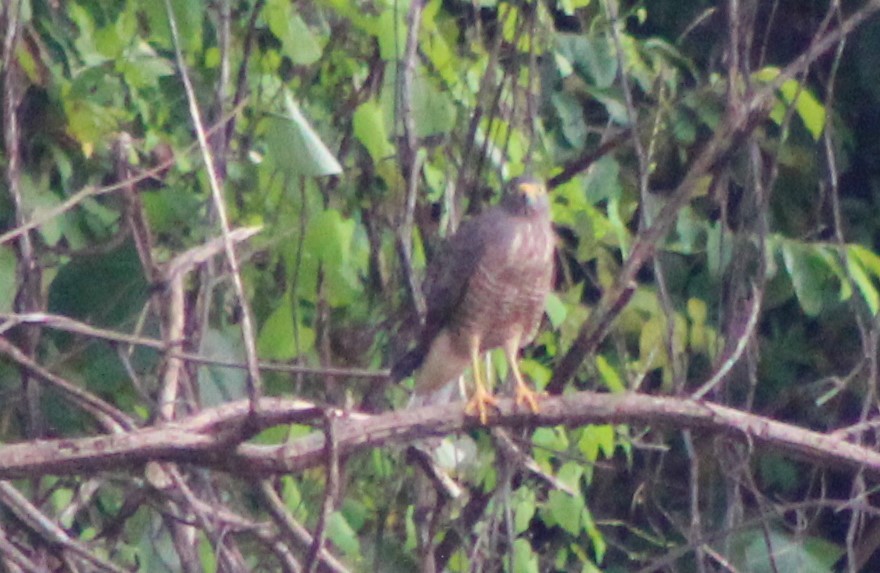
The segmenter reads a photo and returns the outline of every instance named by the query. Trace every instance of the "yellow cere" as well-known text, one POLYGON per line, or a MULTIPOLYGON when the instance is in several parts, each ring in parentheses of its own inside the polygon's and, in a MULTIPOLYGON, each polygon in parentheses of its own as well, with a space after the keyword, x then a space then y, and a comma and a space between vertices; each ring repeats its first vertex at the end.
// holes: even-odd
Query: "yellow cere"
POLYGON ((527 195, 532 197, 536 197, 541 196, 544 192, 543 185, 536 183, 521 183, 519 187, 522 192, 527 195))

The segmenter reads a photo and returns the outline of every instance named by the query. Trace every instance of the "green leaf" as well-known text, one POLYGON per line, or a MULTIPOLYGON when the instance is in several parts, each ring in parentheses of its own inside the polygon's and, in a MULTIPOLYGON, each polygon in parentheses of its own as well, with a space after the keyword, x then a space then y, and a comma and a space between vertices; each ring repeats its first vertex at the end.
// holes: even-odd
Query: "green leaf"
MULTIPOLYGON (((826 111, 821 102, 811 93, 809 89, 792 78, 783 82, 779 90, 783 100, 789 105, 794 105, 795 111, 813 138, 817 142, 824 129, 826 118, 826 111)), ((766 83, 770 83, 778 77, 780 72, 779 67, 767 66, 754 74, 757 79, 766 83)), ((780 123, 783 119, 784 109, 773 110, 771 117, 775 122, 780 123)))
POLYGON ((413 81, 412 94, 412 112, 415 123, 416 136, 420 138, 441 134, 449 134, 455 123, 455 109, 452 101, 447 91, 437 89, 429 79, 426 73, 418 73, 413 81))
POLYGON ((200 561, 200 570, 206 573, 213 573, 217 571, 217 565, 216 552, 214 547, 204 532, 199 531, 198 536, 199 543, 198 546, 198 550, 200 561))
POLYGON ((622 187, 619 179, 620 173, 620 167, 616 160, 608 154, 594 163, 590 168, 583 184, 587 194, 587 200, 592 204, 612 198, 620 198, 622 191, 622 187))
POLYGON ((566 305, 555 293, 549 293, 545 302, 545 310, 552 326, 554 329, 558 328, 564 322, 568 312, 566 305))
POLYGON ((804 312, 811 316, 816 316, 822 309, 823 290, 826 281, 825 264, 821 257, 816 256, 809 248, 793 241, 786 241, 782 243, 781 248, 784 262, 798 300, 804 312))
POLYGON ((290 94, 286 91, 285 98, 287 117, 272 117, 267 132, 268 149, 278 167, 286 170, 293 176, 318 176, 335 175, 342 172, 341 166, 333 154, 326 146, 319 135, 313 129, 290 94))
POLYGON ((639 335, 639 368, 643 371, 647 371, 665 365, 667 361, 665 344, 667 331, 664 325, 664 321, 662 317, 655 315, 650 318, 644 323, 639 335))
POLYGON ((525 539, 521 538, 517 538, 514 542, 513 549, 513 573, 538 573, 538 557, 533 550, 529 542, 525 539))
POLYGON ((580 491, 580 483, 584 473, 584 467, 582 463, 573 461, 569 461, 564 463, 557 473, 557 478, 564 484, 574 491, 580 491))
POLYGON ((880 295, 858 258, 848 256, 846 262, 849 275, 863 297, 872 315, 876 315, 880 306, 880 295))
MULTIPOLYGON (((246 375, 245 370, 208 365, 204 365, 199 368, 198 375, 199 393, 202 404, 206 407, 215 406, 229 401, 246 397, 246 375)), ((236 327, 228 327, 224 330, 208 328, 201 342, 201 354, 209 358, 245 362, 245 356, 242 344, 242 337, 240 329, 236 327)))
POLYGON ((311 31, 299 15, 293 12, 293 4, 286 0, 269 0, 263 11, 263 16, 271 32, 282 43, 282 51, 295 65, 311 65, 321 57, 322 50, 311 31))
POLYGON ((282 299, 281 303, 269 316, 260 329, 257 342, 258 351, 262 359, 282 361, 290 360, 312 349, 315 339, 315 335, 312 329, 302 324, 295 328, 292 298, 288 292, 282 299))
POLYGON ((824 129, 826 118, 826 112, 824 107, 820 102, 806 87, 802 86, 792 79, 785 82, 781 88, 781 93, 788 103, 794 102, 796 112, 812 136, 814 140, 818 141, 821 136, 824 129))
POLYGON ((616 370, 610 364, 604 356, 596 354, 595 362, 603 383, 607 389, 613 393, 622 393, 626 391, 626 385, 616 370))
POLYGON ((879 256, 871 250, 862 245, 856 244, 846 246, 848 256, 856 258, 874 277, 880 278, 880 256, 879 256))
POLYGON ((544 427, 536 429, 532 437, 532 441, 534 446, 555 452, 565 452, 568 448, 568 440, 564 428, 560 427, 544 427))
POLYGON ((581 521, 585 532, 591 540, 597 561, 602 561, 606 550, 606 543, 594 520, 592 515, 588 508, 584 505, 581 512, 581 521))
POLYGON ((17 262, 15 252, 9 247, 4 245, 0 245, 0 312, 11 312, 14 306, 16 279, 17 262))
POLYGON ((375 100, 368 100, 362 104, 355 110, 353 118, 353 128, 355 136, 367 150, 375 165, 383 161, 395 157, 395 148, 390 144, 383 111, 375 100))
POLYGON ((335 307, 347 305, 355 301, 362 291, 360 276, 366 267, 368 256, 367 240, 363 232, 352 219, 344 218, 338 210, 326 209, 311 219, 308 226, 304 243, 305 263, 317 270, 316 262, 322 265, 327 288, 327 298, 330 305, 335 307))
POLYGON ((618 68, 618 61, 607 37, 599 37, 593 38, 578 34, 562 34, 556 34, 558 53, 566 60, 584 77, 592 80, 592 86, 602 89, 611 87, 616 77, 618 68))
POLYGON ((575 95, 567 92, 556 92, 551 95, 551 103, 558 116, 562 133, 571 147, 578 148, 585 146, 588 130, 583 115, 583 105, 575 95))
POLYGON ((834 564, 846 551, 839 545, 801 533, 791 533, 778 526, 771 526, 768 534, 763 527, 757 527, 734 534, 731 545, 730 558, 735 570, 753 573, 768 573, 782 571, 796 571, 800 573, 827 573, 834 570, 834 564))
POLYGON ((350 558, 360 557, 361 553, 359 540, 356 533, 349 524, 340 512, 332 512, 327 521, 327 535, 337 548, 350 558))
POLYGON ((516 492, 514 499, 514 530, 515 534, 519 534, 527 530, 536 512, 536 495, 534 490, 530 488, 520 487, 516 492))
POLYGON ((386 61, 391 61, 398 60, 401 56, 406 45, 406 35, 408 28, 404 22, 405 10, 392 9, 387 7, 381 12, 378 19, 376 35, 378 40, 380 51, 380 57, 386 61))
POLYGON ((568 533, 575 536, 579 535, 582 529, 581 525, 582 511, 585 507, 583 497, 579 496, 572 496, 559 490, 554 490, 549 493, 549 497, 547 503, 547 507, 554 522, 562 528, 568 533))

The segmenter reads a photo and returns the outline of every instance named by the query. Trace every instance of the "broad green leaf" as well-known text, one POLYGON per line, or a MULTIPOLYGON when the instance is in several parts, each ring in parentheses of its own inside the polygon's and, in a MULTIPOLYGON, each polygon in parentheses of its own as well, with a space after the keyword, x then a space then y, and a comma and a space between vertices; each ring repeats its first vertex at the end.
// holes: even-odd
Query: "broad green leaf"
POLYGON ((583 115, 583 105, 576 96, 567 92, 558 92, 551 95, 551 102, 560 122, 562 133, 571 147, 576 148, 583 147, 586 141, 588 131, 583 115))
POLYGON ((398 60, 401 56, 406 45, 406 36, 408 28, 405 23, 405 17, 406 11, 389 8, 385 8, 380 14, 376 22, 377 26, 376 34, 380 50, 380 57, 387 62, 398 60))
POLYGON ((621 393, 626 391, 626 386, 616 370, 614 369, 603 355, 598 354, 595 358, 595 362, 603 383, 607 389, 614 393, 621 393))
POLYGON ((580 491, 581 481, 584 474, 584 467, 581 462, 569 461, 564 463, 557 473, 557 479, 574 491, 580 491))
POLYGON ((198 550, 200 561, 200 570, 206 573, 213 573, 217 571, 217 557, 215 548, 207 536, 203 531, 198 531, 198 538, 199 542, 198 546, 198 550))
POLYGON ((618 61, 607 37, 590 37, 580 34, 557 33, 556 37, 558 54, 585 78, 591 81, 591 86, 600 89, 605 89, 612 86, 617 74, 618 66, 618 61))
POLYGON ((338 174, 342 172, 341 166, 302 113, 299 107, 289 93, 285 93, 287 117, 271 116, 267 132, 268 151, 275 159, 277 166, 296 176, 321 176, 338 174))
MULTIPOLYGON (((205 14, 205 4, 203 0, 170 0, 174 19, 178 31, 178 35, 185 53, 200 51, 203 46, 203 21, 205 14)), ((152 43, 157 43, 162 47, 168 49, 173 48, 168 15, 166 8, 165 0, 137 0, 146 18, 150 31, 150 39, 152 43)))
POLYGON ((802 475, 797 464, 782 456, 774 453, 765 453, 758 458, 758 467, 762 482, 768 486, 781 490, 786 493, 790 493, 796 490, 802 482, 802 475))
MULTIPOLYGON (((133 245, 129 242, 117 249, 95 256, 75 257, 62 266, 52 283, 49 293, 49 311, 87 321, 94 325, 115 326, 140 312, 148 297, 149 288, 145 281, 141 264, 133 245), (114 297, 108 297, 108 293, 113 293, 114 297)), ((114 361, 119 365, 118 356, 114 361)))
POLYGON ((332 512, 327 521, 327 536, 340 551, 350 558, 360 557, 361 553, 359 540, 356 533, 340 512, 332 512))
POLYGON ((707 238, 706 243, 707 265, 711 277, 720 277, 729 264, 733 253, 732 241, 726 240, 723 228, 721 224, 716 222, 707 227, 707 238))
POLYGON ((455 108, 447 92, 439 89, 429 80, 426 73, 419 73, 414 79, 412 91, 412 112, 415 123, 417 137, 422 138, 439 134, 449 134, 455 123, 455 108))
POLYGON ((857 244, 847 245, 847 252, 848 256, 857 258, 864 267, 869 272, 875 277, 880 278, 880 256, 879 256, 871 250, 862 245, 857 244))
POLYGON ((395 150, 389 140, 389 136, 386 127, 386 123, 382 109, 375 100, 368 100, 362 104, 355 110, 353 118, 353 128, 355 136, 367 150, 375 165, 379 165, 382 161, 395 157, 395 150))
POLYGON ((352 219, 344 218, 338 210, 327 209, 312 218, 308 226, 304 243, 304 261, 303 272, 316 271, 318 262, 322 265, 327 288, 327 298, 330 305, 336 307, 350 304, 359 296, 362 289, 360 274, 365 271, 368 255, 367 240, 363 232, 352 219))
POLYGON ((665 365, 667 361, 665 341, 667 332, 662 318, 658 316, 653 316, 644 323, 639 336, 639 368, 643 371, 647 371, 665 365))
POLYGON ((853 282, 856 286, 867 304, 872 315, 876 315, 880 306, 880 296, 874 284, 862 266, 860 260, 851 256, 847 258, 847 270, 853 282))
MULTIPOLYGON (((519 364, 522 373, 525 377, 527 381, 531 381, 534 386, 538 391, 542 391, 549 382, 552 375, 552 369, 541 363, 536 360, 530 359, 522 359, 519 364)), ((504 374, 506 377, 506 369, 504 374)))
POLYGON ((793 241, 784 241, 781 246, 784 263, 795 291, 798 300, 805 313, 811 316, 816 316, 822 309, 823 288, 825 287, 827 269, 823 260, 811 252, 809 248, 793 241))
POLYGON ((174 75, 176 71, 172 61, 159 56, 152 47, 144 43, 139 43, 126 57, 118 60, 116 64, 117 70, 121 72, 128 85, 137 88, 157 87, 160 78, 174 75))
POLYGON ((584 499, 580 496, 572 496, 559 490, 550 491, 548 500, 546 506, 554 522, 561 527, 568 533, 575 536, 580 534, 582 529, 582 511, 584 508, 584 499))
POLYGON ((513 552, 513 573, 538 573, 538 557, 527 540, 522 538, 518 538, 514 541, 513 552))
POLYGON ((545 310, 552 326, 555 330, 564 322, 568 312, 566 305, 555 293, 549 293, 545 302, 545 310))
POLYGON ((554 452, 565 452, 568 448, 568 440, 564 428, 560 427, 543 427, 536 429, 532 437, 532 442, 535 447, 545 449, 554 452))
POLYGON ((581 521, 585 532, 591 540, 596 557, 596 560, 600 562, 604 559, 604 555, 606 550, 606 543, 593 518, 592 514, 584 503, 581 513, 581 521))
MULTIPOLYGON (((807 87, 800 84, 794 79, 784 81, 780 88, 780 94, 787 105, 794 105, 795 111, 813 138, 817 142, 824 129, 826 118, 826 112, 824 106, 811 92, 807 87)), ((778 67, 767 66, 754 74, 757 79, 766 83, 773 82, 779 75, 780 71, 778 67)), ((772 119, 778 123, 783 120, 784 108, 775 109, 771 115, 772 119)))
POLYGON ((600 201, 612 198, 618 198, 621 196, 622 188, 619 178, 620 172, 620 167, 616 160, 608 154, 594 163, 590 168, 584 181, 584 185, 588 202, 594 204, 600 201))
POLYGON ((300 519, 307 517, 304 506, 302 491, 297 479, 289 475, 281 476, 281 497, 289 511, 296 517, 300 519))
MULTIPOLYGON (((199 393, 203 406, 207 407, 214 406, 237 399, 246 398, 246 372, 241 369, 219 367, 206 364, 199 368, 198 375, 199 393)), ((208 328, 201 340, 201 354, 209 358, 238 361, 243 363, 245 359, 240 329, 236 327, 223 330, 208 328)))
POLYGON ((534 490, 530 488, 520 487, 516 492, 514 498, 514 533, 517 535, 527 530, 530 525, 532 519, 536 512, 536 495, 534 490))
POLYGON ((302 324, 295 328, 293 306, 289 292, 282 298, 282 302, 269 316, 260 329, 257 342, 258 352, 263 359, 281 361, 291 360, 302 353, 310 351, 314 345, 315 335, 311 328, 302 324))
POLYGON ((834 570, 834 564, 845 552, 844 548, 819 538, 800 533, 791 533, 778 526, 771 526, 768 534, 763 527, 758 526, 733 535, 731 544, 730 559, 736 570, 754 573, 768 573, 786 571, 796 571, 800 573, 827 573, 834 570))
POLYGON ((272 34, 281 42, 283 52, 295 65, 311 65, 321 57, 322 49, 307 25, 293 9, 294 4, 285 0, 269 0, 263 11, 263 16, 267 23, 272 34))
POLYGON ((794 80, 789 80, 782 84, 781 91, 783 96, 788 103, 794 102, 796 112, 805 126, 812 136, 814 140, 818 141, 821 136, 825 126, 826 116, 826 112, 824 107, 820 101, 805 87, 801 86, 794 80))
POLYGON ((15 253, 11 248, 5 245, 0 245, 0 312, 11 312, 14 307, 16 279, 17 262, 15 253))

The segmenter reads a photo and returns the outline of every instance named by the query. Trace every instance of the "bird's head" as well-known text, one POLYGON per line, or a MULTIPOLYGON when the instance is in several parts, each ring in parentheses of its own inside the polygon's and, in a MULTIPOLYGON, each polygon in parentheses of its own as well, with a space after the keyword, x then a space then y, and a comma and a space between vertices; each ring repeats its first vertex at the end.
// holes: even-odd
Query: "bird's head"
POLYGON ((549 208, 549 200, 545 184, 541 181, 535 178, 527 176, 522 176, 511 180, 508 184, 506 192, 502 200, 502 205, 510 211, 520 215, 545 214, 549 208))

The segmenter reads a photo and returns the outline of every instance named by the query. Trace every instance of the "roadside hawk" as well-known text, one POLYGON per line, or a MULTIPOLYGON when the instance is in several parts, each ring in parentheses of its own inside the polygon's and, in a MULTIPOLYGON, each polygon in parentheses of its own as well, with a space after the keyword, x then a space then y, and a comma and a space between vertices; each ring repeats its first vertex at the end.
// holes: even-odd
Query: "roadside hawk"
POLYGON ((515 394, 517 404, 538 411, 536 394, 526 386, 517 363, 517 353, 534 339, 541 321, 546 297, 550 290, 554 271, 555 236, 550 217, 548 196, 544 184, 532 178, 522 177, 510 182, 500 204, 463 223, 448 240, 428 266, 423 287, 427 309, 425 323, 418 344, 393 366, 391 374, 396 381, 416 372, 414 400, 432 394, 460 376, 468 366, 472 367, 475 390, 466 410, 479 416, 486 423, 488 407, 497 403, 479 368, 479 358, 484 352, 502 347, 516 381, 515 394))

